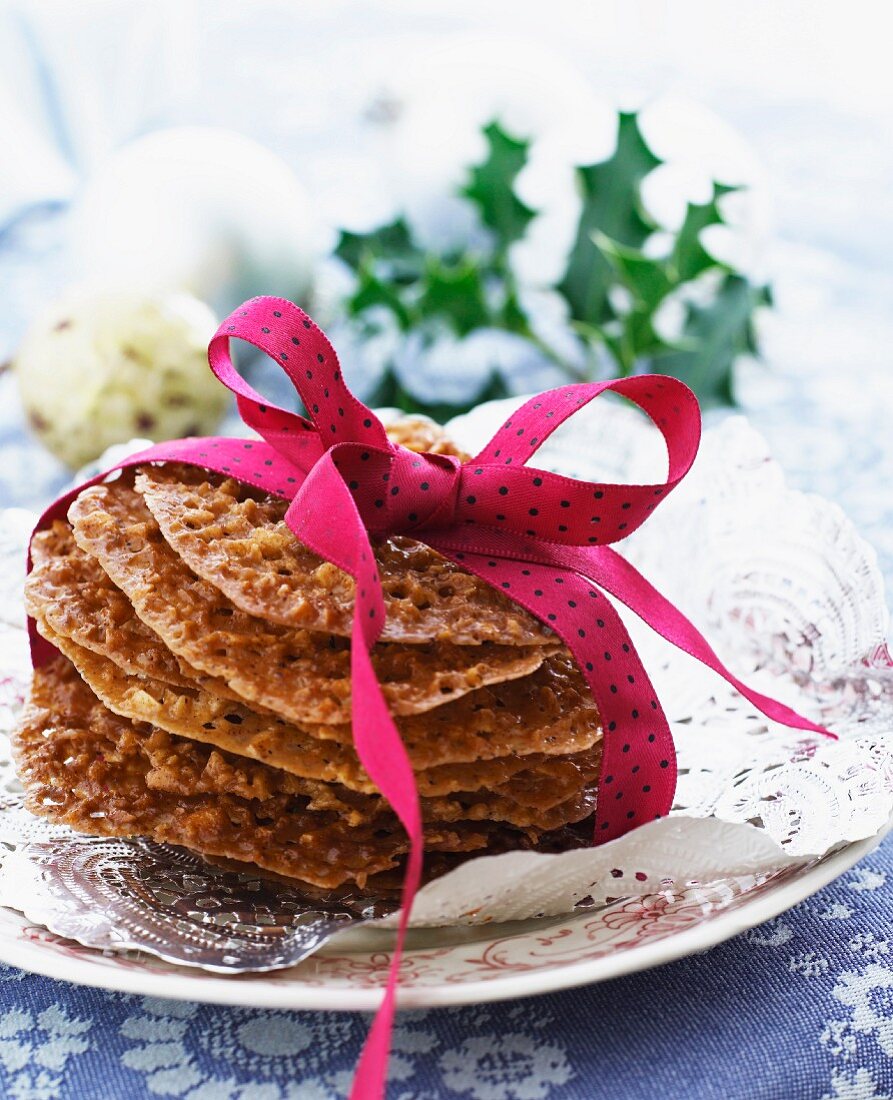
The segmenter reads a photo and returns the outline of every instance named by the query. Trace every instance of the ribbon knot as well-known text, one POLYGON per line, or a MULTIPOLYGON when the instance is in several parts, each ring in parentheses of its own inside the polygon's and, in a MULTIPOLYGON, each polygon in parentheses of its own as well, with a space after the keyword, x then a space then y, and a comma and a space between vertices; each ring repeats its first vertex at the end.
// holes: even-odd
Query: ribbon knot
POLYGON ((332 465, 352 495, 359 515, 368 533, 378 539, 401 533, 418 533, 425 529, 451 526, 455 518, 460 480, 460 462, 452 456, 414 452, 391 442, 387 450, 370 447, 362 443, 339 443, 324 452, 308 476, 301 493, 303 507, 308 507, 307 499, 318 491, 317 478, 325 478, 327 469, 332 465))

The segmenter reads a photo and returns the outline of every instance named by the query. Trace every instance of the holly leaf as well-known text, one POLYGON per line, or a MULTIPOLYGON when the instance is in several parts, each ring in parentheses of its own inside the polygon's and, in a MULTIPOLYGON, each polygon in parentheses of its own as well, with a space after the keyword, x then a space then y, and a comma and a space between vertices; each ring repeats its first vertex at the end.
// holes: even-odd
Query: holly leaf
POLYGON ((683 333, 684 347, 654 356, 650 363, 650 369, 679 378, 691 387, 705 406, 734 404, 733 377, 734 362, 742 353, 756 354, 757 345, 753 323, 754 312, 758 307, 771 304, 771 295, 767 287, 754 285, 741 275, 730 275, 725 278, 714 299, 705 306, 690 305, 683 333))
POLYGON ((483 129, 488 148, 486 159, 470 170, 470 180, 461 193, 474 203, 484 224, 493 232, 498 252, 504 253, 512 243, 522 237, 536 212, 517 197, 514 187, 518 175, 527 163, 530 142, 511 137, 495 120, 483 129))
POLYGON ((635 113, 620 113, 617 146, 612 156, 604 162, 578 168, 577 175, 583 203, 575 241, 566 272, 557 289, 568 300, 572 319, 593 324, 603 323, 611 317, 608 294, 613 281, 612 267, 593 240, 594 233, 600 233, 620 244, 635 248, 640 247, 655 227, 645 215, 640 198, 640 183, 661 161, 650 149, 642 136, 635 113))
POLYGON ((383 276, 399 282, 412 281, 419 277, 424 265, 424 253, 415 243, 405 219, 401 218, 368 233, 359 234, 344 230, 340 232, 335 254, 356 272, 373 267, 383 276))
POLYGON ((462 402, 426 402, 403 386, 392 366, 388 366, 373 390, 366 398, 366 403, 373 407, 394 407, 406 413, 424 414, 442 424, 451 418, 467 411, 486 401, 502 399, 511 395, 505 380, 498 371, 493 370, 479 389, 462 402))
POLYGON ((630 292, 636 307, 644 311, 653 312, 674 288, 674 282, 666 260, 648 256, 640 250, 625 246, 601 233, 595 233, 593 237, 595 245, 611 266, 616 279, 630 292))
POLYGON ((717 201, 738 188, 714 183, 712 200, 704 204, 688 204, 684 220, 675 238, 670 258, 676 277, 679 281, 690 281, 710 268, 722 266, 704 247, 700 240, 701 232, 711 225, 726 224, 717 201))
POLYGON ((473 258, 467 256, 452 264, 431 255, 427 262, 423 286, 418 302, 418 309, 423 317, 444 316, 449 320, 458 335, 465 335, 477 328, 487 326, 490 322, 480 264, 473 258))
POLYGON ((353 316, 358 316, 367 310, 384 306, 394 314, 403 330, 410 328, 412 323, 411 315, 392 280, 380 278, 376 272, 374 263, 364 259, 357 274, 357 284, 347 303, 348 312, 353 316))

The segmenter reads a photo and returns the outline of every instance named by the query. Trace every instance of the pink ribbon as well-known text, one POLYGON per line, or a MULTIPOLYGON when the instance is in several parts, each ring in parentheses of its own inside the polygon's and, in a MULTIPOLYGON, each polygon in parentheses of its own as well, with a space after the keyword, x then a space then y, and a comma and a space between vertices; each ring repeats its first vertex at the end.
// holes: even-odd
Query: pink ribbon
MULTIPOLYGON (((611 840, 670 811, 676 783, 675 753, 669 725, 646 672, 607 593, 622 601, 660 634, 720 674, 766 715, 786 725, 830 736, 826 730, 740 682, 724 666, 696 628, 611 547, 638 528, 689 471, 700 441, 700 412, 695 397, 685 385, 670 377, 648 376, 564 386, 532 398, 510 416, 480 453, 464 465, 452 456, 418 454, 390 442, 379 419, 346 388, 336 354, 324 334, 298 307, 285 300, 263 296, 245 303, 221 324, 208 349, 212 371, 237 397, 240 415, 263 439, 200 438, 160 444, 127 459, 119 468, 157 460, 188 463, 229 476, 290 501, 285 522, 300 541, 356 579, 352 655, 354 742, 360 760, 401 821, 410 839, 399 926, 387 986, 359 1063, 350 1100, 379 1100, 384 1094, 399 971, 408 919, 421 876, 423 843, 420 807, 411 764, 373 671, 369 652, 384 628, 385 608, 371 541, 400 533, 417 538, 496 588, 550 627, 571 650, 598 706, 604 727, 603 763, 595 819, 595 844, 611 840), (665 439, 669 462, 666 481, 650 485, 620 485, 583 482, 528 466, 528 461, 558 426, 607 389, 624 396, 645 412, 665 439), (289 376, 309 413, 309 420, 269 404, 234 370, 228 344, 235 336, 268 354, 289 376)), ((39 521, 38 530, 65 512, 83 485, 54 503, 39 521)), ((31 626, 34 666, 56 654, 31 626)))

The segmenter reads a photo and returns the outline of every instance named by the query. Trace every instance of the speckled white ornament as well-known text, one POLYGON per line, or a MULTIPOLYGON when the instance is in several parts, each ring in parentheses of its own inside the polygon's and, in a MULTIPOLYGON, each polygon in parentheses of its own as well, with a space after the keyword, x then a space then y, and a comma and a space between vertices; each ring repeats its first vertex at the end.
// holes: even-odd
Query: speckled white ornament
POLYGON ((217 326, 213 312, 202 302, 184 293, 161 296, 130 295, 118 291, 75 291, 51 307, 29 330, 13 362, 19 389, 31 427, 48 449, 74 468, 90 461, 110 446, 138 435, 157 440, 213 432, 227 406, 228 396, 207 368, 207 345, 217 326))

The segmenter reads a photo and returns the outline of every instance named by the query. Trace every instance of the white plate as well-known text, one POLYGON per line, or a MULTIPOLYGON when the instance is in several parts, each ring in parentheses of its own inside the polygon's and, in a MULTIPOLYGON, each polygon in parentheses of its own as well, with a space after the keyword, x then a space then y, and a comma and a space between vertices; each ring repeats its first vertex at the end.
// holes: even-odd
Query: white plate
MULTIPOLYGON (((877 847, 884 833, 845 846, 817 861, 770 875, 740 878, 735 889, 727 879, 715 887, 706 883, 683 894, 651 894, 570 916, 480 928, 415 930, 401 972, 399 1003, 404 1009, 469 1004, 535 995, 615 978, 701 952, 770 919, 820 890, 877 847)), ((298 966, 271 974, 226 977, 164 963, 145 955, 104 953, 58 937, 8 909, 0 909, 0 961, 53 978, 136 994, 194 1001, 279 1009, 370 1011, 378 1007, 387 974, 393 933, 382 929, 360 929, 298 966)))
MULTIPOLYGON (((596 906, 557 917, 499 922, 540 912, 565 913, 596 883, 584 867, 572 883, 560 864, 499 882, 492 863, 458 890, 454 880, 428 907, 443 927, 413 929, 401 973, 399 1000, 404 1007, 455 1005, 524 996, 613 978, 703 951, 788 909, 839 876, 878 844, 893 807, 893 667, 887 651, 883 585, 873 554, 836 507, 786 489, 762 442, 740 421, 729 421, 705 435, 702 457, 680 491, 630 543, 630 556, 663 591, 708 628, 711 639, 751 683, 798 706, 810 706, 841 734, 841 742, 815 745, 761 717, 687 658, 639 632, 634 637, 673 725, 681 762, 676 812, 693 820, 663 848, 645 827, 605 848, 596 906), (708 819, 738 830, 726 843, 689 826, 708 819), (778 852, 776 862, 746 862, 767 846, 778 852), (490 923, 456 927, 457 916, 471 912, 490 923), (655 882, 672 888, 647 893, 655 882)), ((0 960, 53 977, 139 994, 271 1008, 374 1010, 387 977, 393 933, 368 926, 343 934, 301 965, 272 973, 223 976, 132 953, 105 953, 57 936, 10 909, 0 909, 0 960)), ((554 466, 566 473, 623 481, 649 480, 640 468, 650 456, 643 438, 632 432, 625 448, 616 434, 617 409, 607 409, 554 447, 554 466)), ((475 434, 486 439, 505 413, 497 403, 468 417, 459 439, 473 450, 475 434)), ((26 679, 12 645, 0 648, 0 710, 5 679, 15 688, 26 679)), ((11 623, 22 615, 18 580, 0 592, 0 618, 8 607, 11 623)), ((0 557, 21 558, 20 538, 11 530, 0 542, 0 557)), ((23 904, 21 881, 9 879, 7 905, 23 904)))

